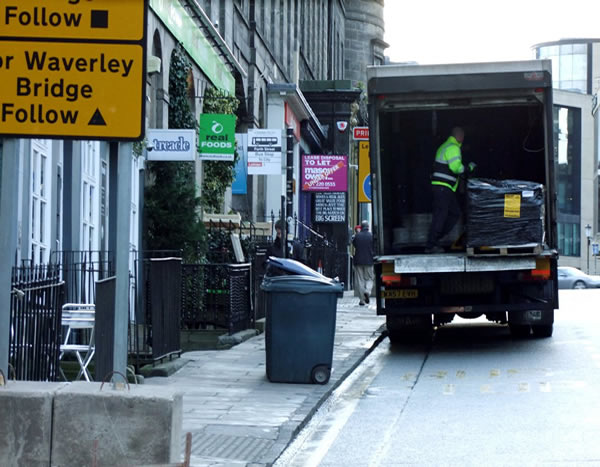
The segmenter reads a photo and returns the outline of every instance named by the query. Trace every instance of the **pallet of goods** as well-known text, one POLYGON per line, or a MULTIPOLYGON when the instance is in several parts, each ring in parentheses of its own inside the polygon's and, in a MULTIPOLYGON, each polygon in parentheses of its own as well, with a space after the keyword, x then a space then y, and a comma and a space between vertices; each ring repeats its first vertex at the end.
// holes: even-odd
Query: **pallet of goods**
POLYGON ((544 240, 544 186, 538 183, 518 180, 499 180, 478 178, 469 180, 467 184, 466 241, 467 253, 473 256, 486 255, 538 254, 541 250, 544 240))

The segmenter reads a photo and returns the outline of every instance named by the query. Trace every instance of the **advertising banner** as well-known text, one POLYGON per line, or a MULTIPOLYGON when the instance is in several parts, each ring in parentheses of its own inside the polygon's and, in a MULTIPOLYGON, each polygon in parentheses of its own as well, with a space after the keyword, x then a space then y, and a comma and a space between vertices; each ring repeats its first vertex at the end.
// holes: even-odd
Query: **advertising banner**
POLYGON ((358 175, 359 181, 358 202, 365 203, 371 202, 371 181, 370 162, 369 141, 359 141, 359 164, 358 175))
POLYGON ((347 191, 347 172, 348 168, 346 155, 302 155, 302 190, 319 192, 328 191, 334 191, 343 192, 347 191))
POLYGON ((147 159, 151 161, 195 161, 197 148, 196 147, 196 131, 192 129, 148 129, 147 134, 147 159))
POLYGON ((203 160, 234 161, 235 145, 235 116, 226 114, 201 114, 199 125, 199 143, 198 147, 199 159, 203 160))
POLYGON ((313 221, 317 223, 346 223, 346 192, 317 192, 313 194, 314 198, 313 215, 313 221))
POLYGON ((282 175, 282 129, 248 129, 248 175, 282 175))
POLYGON ((247 194, 248 157, 247 156, 247 134, 236 133, 235 135, 237 144, 237 149, 239 157, 234 169, 235 171, 234 180, 232 184, 232 194, 247 194))

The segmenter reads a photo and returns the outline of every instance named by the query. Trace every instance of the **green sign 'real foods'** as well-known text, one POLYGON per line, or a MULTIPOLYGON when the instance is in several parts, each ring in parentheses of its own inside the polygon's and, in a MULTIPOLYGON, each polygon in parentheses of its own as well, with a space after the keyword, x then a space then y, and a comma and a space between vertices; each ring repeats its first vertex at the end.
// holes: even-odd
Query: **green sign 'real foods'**
POLYGON ((234 161, 235 143, 235 116, 227 114, 201 114, 199 126, 199 143, 198 145, 199 159, 206 160, 234 161))

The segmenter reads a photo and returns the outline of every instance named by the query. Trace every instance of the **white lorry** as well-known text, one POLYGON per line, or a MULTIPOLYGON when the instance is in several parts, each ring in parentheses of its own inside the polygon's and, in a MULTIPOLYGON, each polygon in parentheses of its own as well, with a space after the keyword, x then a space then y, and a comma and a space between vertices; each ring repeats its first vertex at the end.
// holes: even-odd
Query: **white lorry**
POLYGON ((457 315, 466 318, 484 316, 491 321, 507 324, 515 336, 551 337, 555 311, 558 307, 557 271, 557 242, 551 61, 528 61, 438 65, 389 65, 368 67, 369 117, 377 312, 385 316, 390 340, 394 342, 413 336, 429 335, 434 327, 449 323, 457 315), (456 125, 466 130, 462 153, 463 163, 476 163, 472 181, 463 180, 457 194, 461 200, 463 217, 454 230, 442 240, 443 253, 425 253, 432 208, 431 171, 436 150, 456 125), (471 184, 490 188, 490 202, 470 198, 471 184), (515 221, 535 231, 533 238, 524 237, 513 226, 515 221), (496 201, 501 210, 490 208, 489 217, 485 217, 486 209, 496 201), (539 204, 527 207, 529 198, 538 198, 539 204), (494 182, 509 189, 495 191, 494 182), (484 212, 483 223, 473 213, 484 212))

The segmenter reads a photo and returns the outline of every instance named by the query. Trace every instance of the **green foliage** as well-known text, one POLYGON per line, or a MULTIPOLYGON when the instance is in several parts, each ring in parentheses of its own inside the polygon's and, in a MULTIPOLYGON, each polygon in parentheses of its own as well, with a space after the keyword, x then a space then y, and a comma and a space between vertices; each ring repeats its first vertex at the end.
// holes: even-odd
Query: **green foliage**
MULTIPOLYGON (((236 150, 233 162, 223 161, 206 161, 203 166, 204 168, 204 178, 202 188, 202 205, 207 212, 218 212, 222 206, 226 189, 232 184, 235 174, 234 168, 239 157, 236 150)), ((234 114, 239 104, 238 99, 220 90, 212 88, 207 88, 204 94, 203 101, 203 113, 228 114, 234 114)))
MULTIPOLYGON (((206 254, 206 232, 200 216, 201 199, 196 195, 195 176, 195 167, 193 162, 149 162, 147 167, 149 183, 145 193, 145 248, 151 250, 177 249, 183 251, 184 261, 196 262, 206 254)), ((182 49, 174 49, 169 76, 169 128, 197 129, 196 121, 188 101, 188 78, 191 67, 182 49)))

